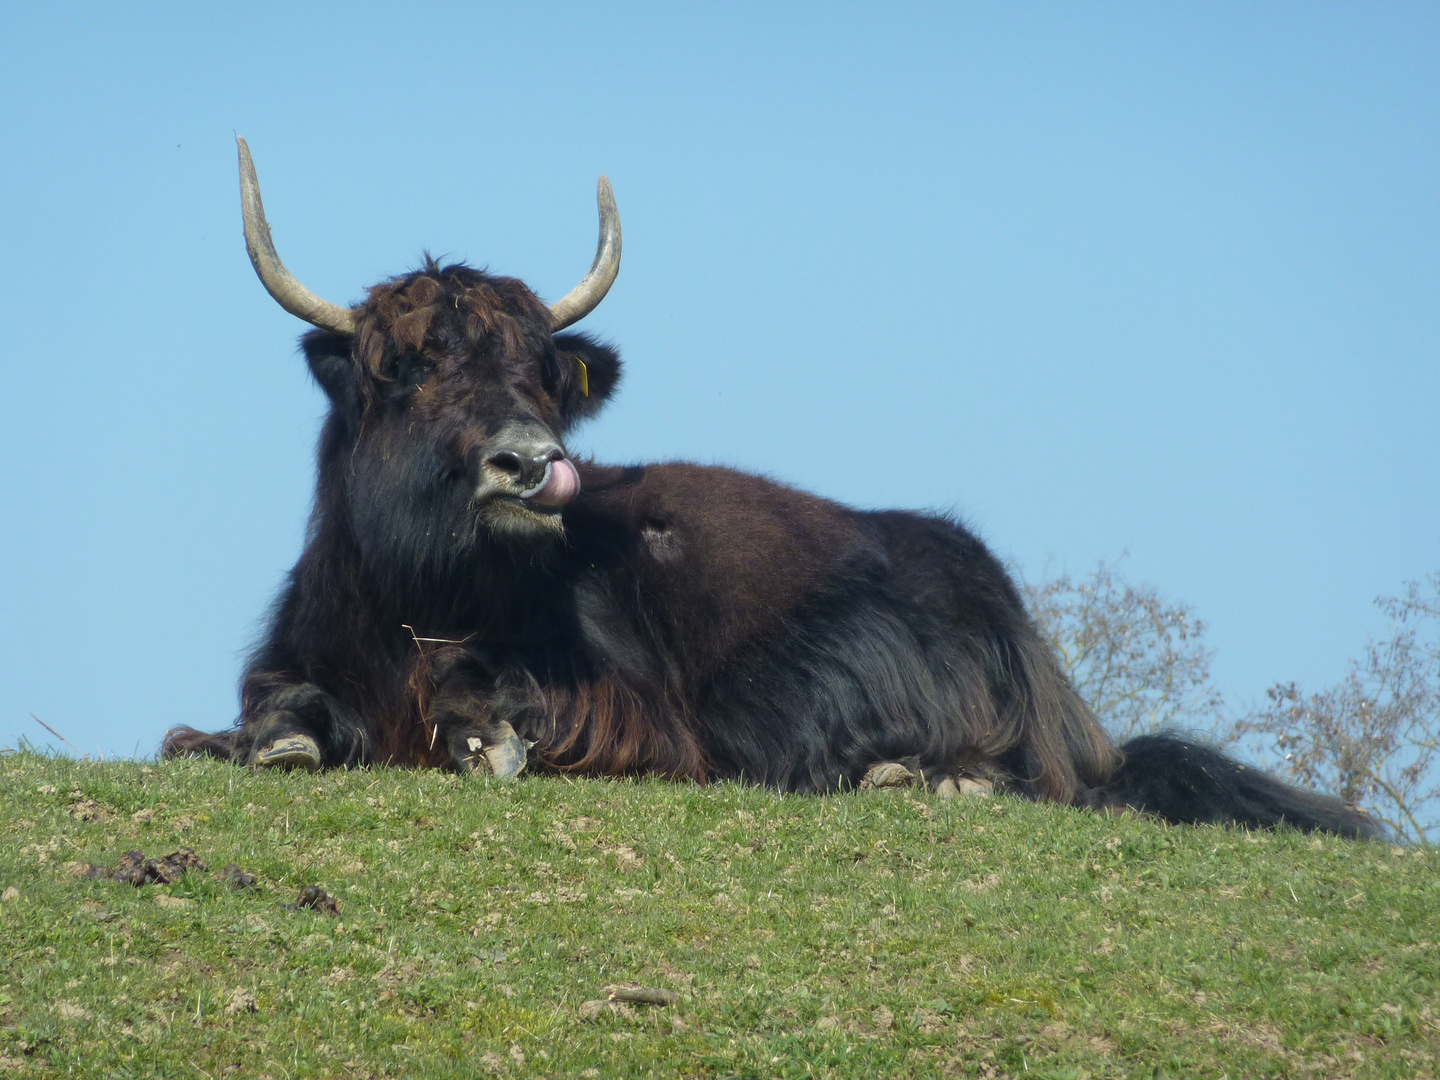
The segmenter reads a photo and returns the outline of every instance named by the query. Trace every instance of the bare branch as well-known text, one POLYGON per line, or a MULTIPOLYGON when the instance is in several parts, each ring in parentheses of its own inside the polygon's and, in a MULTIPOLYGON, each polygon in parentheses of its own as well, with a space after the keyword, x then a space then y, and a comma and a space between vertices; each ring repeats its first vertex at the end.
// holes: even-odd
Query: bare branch
POLYGON ((1390 825, 1401 839, 1428 844, 1440 837, 1440 572, 1420 581, 1407 583, 1401 596, 1378 599, 1377 606, 1391 618, 1390 634, 1381 641, 1371 641, 1338 685, 1307 695, 1293 684, 1277 684, 1268 691, 1269 704, 1232 723, 1226 741, 1253 743, 1258 751, 1280 759, 1280 768, 1293 780, 1337 791, 1390 825))
POLYGON ((1152 586, 1131 584, 1119 573, 1119 561, 1100 564, 1090 576, 1077 580, 1066 574, 1035 585, 1025 584, 1026 597, 1039 629, 1053 642, 1064 670, 1081 695, 1116 737, 1122 739, 1168 727, 1211 728, 1223 701, 1210 682, 1210 652, 1203 646, 1204 625, 1186 606, 1165 600, 1152 586))

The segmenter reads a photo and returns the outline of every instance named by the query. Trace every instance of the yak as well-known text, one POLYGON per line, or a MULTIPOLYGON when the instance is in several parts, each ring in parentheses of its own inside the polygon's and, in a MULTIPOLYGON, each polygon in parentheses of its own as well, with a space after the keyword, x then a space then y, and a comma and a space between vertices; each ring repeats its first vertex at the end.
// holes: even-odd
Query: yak
POLYGON ((683 463, 612 466, 571 457, 564 438, 612 397, 622 372, 617 351, 590 336, 564 331, 595 308, 618 274, 622 231, 608 179, 599 178, 600 241, 590 270, 570 294, 548 307, 520 281, 437 261, 373 287, 360 305, 342 308, 311 293, 288 272, 275 251, 246 141, 238 139, 246 249, 264 286, 284 309, 316 327, 302 337, 303 355, 330 404, 319 441, 316 495, 305 544, 243 674, 241 714, 232 729, 211 735, 185 726, 167 733, 164 755, 210 755, 254 766, 316 769, 382 763, 514 776, 523 769, 595 776, 653 776, 703 783, 729 779, 801 793, 914 781, 943 796, 991 790, 1107 812, 1143 811, 1175 823, 1225 822, 1375 836, 1379 826, 1342 801, 1293 787, 1181 735, 1147 735, 1118 747, 1067 680, 1005 568, 975 535, 950 518, 908 511, 859 511, 753 474, 683 463))

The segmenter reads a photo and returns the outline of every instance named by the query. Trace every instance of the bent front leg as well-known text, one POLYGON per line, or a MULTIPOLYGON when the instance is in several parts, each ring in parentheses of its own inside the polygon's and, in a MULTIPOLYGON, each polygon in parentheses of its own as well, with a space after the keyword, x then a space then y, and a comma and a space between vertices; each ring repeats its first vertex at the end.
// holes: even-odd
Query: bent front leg
POLYGON ((520 714, 525 710, 516 708, 476 658, 457 650, 454 654, 431 664, 437 688, 431 703, 431 720, 449 750, 452 767, 461 772, 487 773, 505 781, 517 776, 527 767, 529 748, 535 744, 517 733, 516 726, 525 727, 520 714))
POLYGON ((367 739, 358 719, 335 698, 312 683, 265 679, 248 679, 236 760, 258 767, 314 770, 360 764, 365 760, 367 739))

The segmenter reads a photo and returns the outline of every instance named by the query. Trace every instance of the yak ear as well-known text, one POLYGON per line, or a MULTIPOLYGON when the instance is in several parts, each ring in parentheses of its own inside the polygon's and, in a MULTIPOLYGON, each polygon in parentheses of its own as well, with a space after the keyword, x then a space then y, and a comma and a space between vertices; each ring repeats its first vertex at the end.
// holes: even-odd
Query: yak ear
POLYGON ((301 337, 301 345, 311 372, 336 409, 348 412, 358 407, 359 400, 355 363, 351 354, 353 340, 351 336, 318 329, 307 332, 301 337))
POLYGON ((616 388, 621 376, 622 363, 616 350, 583 334, 564 333, 555 336, 554 341, 558 370, 556 394, 563 420, 567 428, 599 411, 616 388))

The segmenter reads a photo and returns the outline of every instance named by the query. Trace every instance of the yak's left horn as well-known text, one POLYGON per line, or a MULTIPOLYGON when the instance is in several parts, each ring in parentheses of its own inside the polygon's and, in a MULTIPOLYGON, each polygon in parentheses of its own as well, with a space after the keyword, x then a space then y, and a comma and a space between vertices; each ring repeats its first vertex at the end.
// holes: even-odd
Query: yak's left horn
POLYGON ((577 322, 595 309, 608 292, 618 273, 621 254, 621 227, 618 212, 609 180, 603 174, 598 181, 597 200, 599 216, 599 237, 595 257, 591 267, 579 284, 569 294, 550 306, 553 330, 558 331, 577 322))
POLYGON ((326 301, 306 289, 286 268, 277 254, 265 215, 257 177, 249 149, 243 137, 237 136, 244 231, 247 251, 256 272, 265 288, 284 310, 320 328, 343 334, 353 334, 358 324, 353 310, 326 301))

